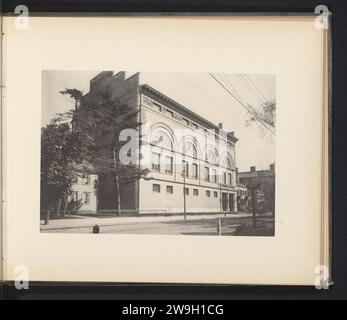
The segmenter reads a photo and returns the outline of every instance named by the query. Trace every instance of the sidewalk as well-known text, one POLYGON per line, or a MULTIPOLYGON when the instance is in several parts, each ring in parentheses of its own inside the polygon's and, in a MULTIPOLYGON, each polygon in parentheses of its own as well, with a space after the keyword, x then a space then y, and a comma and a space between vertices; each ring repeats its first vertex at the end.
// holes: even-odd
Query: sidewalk
MULTIPOLYGON (((95 225, 104 226, 110 226, 122 224, 133 224, 151 222, 161 222, 184 221, 184 215, 162 216, 151 216, 129 217, 92 217, 80 216, 74 215, 76 216, 70 216, 66 219, 59 219, 50 221, 49 225, 45 225, 43 220, 40 221, 40 229, 43 230, 68 229, 73 228, 87 227, 91 227, 95 225)), ((213 219, 222 218, 239 218, 248 217, 252 214, 245 213, 231 214, 217 213, 219 214, 187 214, 187 221, 209 220, 213 219)))

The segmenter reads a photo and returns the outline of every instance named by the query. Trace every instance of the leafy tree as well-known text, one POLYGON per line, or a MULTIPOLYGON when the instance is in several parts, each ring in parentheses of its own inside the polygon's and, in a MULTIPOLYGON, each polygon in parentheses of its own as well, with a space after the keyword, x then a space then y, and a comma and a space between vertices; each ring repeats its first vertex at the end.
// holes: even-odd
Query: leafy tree
POLYGON ((50 215, 52 210, 56 209, 56 214, 60 214, 61 205, 63 201, 67 202, 67 199, 71 192, 71 187, 76 179, 78 172, 77 168, 83 165, 83 160, 84 148, 81 142, 81 132, 71 130, 69 123, 60 123, 61 118, 57 118, 45 127, 41 129, 41 208, 45 210, 45 224, 49 224, 50 215))
MULTIPOLYGON (((104 92, 96 95, 89 99, 83 99, 80 107, 75 109, 72 113, 72 117, 74 120, 74 130, 79 132, 83 138, 83 143, 89 150, 86 160, 91 163, 95 171, 100 178, 111 176, 115 187, 115 201, 117 204, 118 215, 121 215, 121 186, 146 177, 148 173, 148 169, 142 169, 137 162, 138 156, 137 152, 138 148, 128 150, 126 146, 132 138, 138 145, 140 137, 138 133, 141 123, 138 119, 138 110, 121 103, 112 97, 111 92, 107 88, 104 92), (125 163, 121 161, 121 154, 125 149, 128 156, 132 156, 133 161, 129 163, 125 163), (132 129, 133 135, 128 137, 125 142, 121 137, 122 131, 132 129)), ((62 94, 68 94, 75 99, 80 99, 79 90, 73 89, 66 89, 62 94)))
POLYGON ((81 101, 83 94, 83 92, 82 91, 75 88, 73 89, 65 88, 65 90, 59 92, 64 95, 68 95, 75 100, 75 104, 77 107, 78 102, 81 101))
POLYGON ((276 123, 276 102, 274 101, 269 101, 262 104, 258 110, 250 105, 248 106, 249 110, 251 110, 252 117, 251 118, 252 121, 257 121, 261 123, 269 128, 274 132, 275 131, 276 123))

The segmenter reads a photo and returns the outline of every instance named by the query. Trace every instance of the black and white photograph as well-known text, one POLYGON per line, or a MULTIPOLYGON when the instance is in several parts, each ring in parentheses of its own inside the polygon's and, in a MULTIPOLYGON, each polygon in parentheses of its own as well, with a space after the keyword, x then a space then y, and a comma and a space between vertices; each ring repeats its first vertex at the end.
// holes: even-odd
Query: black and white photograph
POLYGON ((40 231, 45 233, 142 234, 218 236, 275 236, 275 179, 276 97, 276 76, 272 74, 175 73, 153 72, 42 70, 41 158, 40 183, 40 231))
POLYGON ((185 292, 187 287, 219 286, 280 286, 310 286, 320 290, 335 286, 332 269, 334 253, 332 249, 335 223, 332 214, 332 193, 331 130, 331 49, 330 30, 325 28, 324 17, 312 13, 273 15, 217 13, 138 15, 48 16, 32 15, 27 29, 12 15, 3 18, 4 34, 3 125, 2 260, 3 280, 21 285, 28 283, 66 283, 68 293, 71 284, 121 288, 137 290, 148 285, 163 298, 162 285, 176 287, 185 292))

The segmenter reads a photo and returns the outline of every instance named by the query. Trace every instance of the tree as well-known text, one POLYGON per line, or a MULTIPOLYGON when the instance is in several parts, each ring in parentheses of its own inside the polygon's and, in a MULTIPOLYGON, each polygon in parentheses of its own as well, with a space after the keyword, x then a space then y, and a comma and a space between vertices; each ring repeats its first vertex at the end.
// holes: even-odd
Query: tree
MULTIPOLYGON (((139 156, 136 151, 137 149, 125 148, 132 138, 138 144, 140 140, 139 131, 141 123, 138 119, 138 110, 121 103, 113 98, 110 91, 107 88, 105 91, 96 95, 90 100, 85 99, 79 108, 77 108, 71 113, 74 120, 74 130, 79 132, 83 138, 83 143, 89 150, 86 160, 91 163, 95 171, 100 178, 112 175, 115 191, 115 201, 117 204, 118 215, 121 215, 121 185, 132 182, 141 178, 145 178, 148 173, 148 169, 141 169, 136 160, 139 156), (133 161, 124 163, 121 156, 126 149, 126 155, 132 158, 133 161), (123 132, 130 129, 132 135, 127 136, 127 140, 122 139, 123 132)), ((61 94, 69 94, 72 98, 76 99, 80 98, 79 90, 73 89, 67 89, 61 94)))
POLYGON ((83 93, 82 91, 75 88, 73 89, 65 88, 65 90, 59 92, 64 95, 68 95, 75 100, 75 104, 76 103, 82 99, 83 93))
POLYGON ((254 107, 249 105, 248 107, 251 111, 251 120, 254 121, 258 121, 264 125, 265 126, 269 128, 274 132, 275 131, 276 121, 276 102, 274 101, 267 101, 261 105, 259 109, 254 108, 254 107))
POLYGON ((45 224, 49 223, 51 211, 55 209, 59 216, 62 202, 66 201, 71 192, 71 187, 76 179, 78 174, 77 168, 83 164, 83 160, 84 148, 81 142, 82 141, 80 132, 72 131, 68 123, 61 123, 61 118, 55 118, 52 122, 45 127, 41 129, 41 208, 45 210, 45 224))
POLYGON ((65 117, 63 118, 70 117, 71 117, 71 122, 72 130, 74 130, 75 129, 76 121, 75 117, 73 116, 76 112, 78 109, 83 96, 83 92, 82 91, 75 88, 71 89, 67 88, 64 89, 66 90, 60 91, 61 94, 70 96, 70 98, 74 99, 75 104, 74 109, 75 110, 69 110, 71 111, 64 114, 60 114, 60 117, 65 117))

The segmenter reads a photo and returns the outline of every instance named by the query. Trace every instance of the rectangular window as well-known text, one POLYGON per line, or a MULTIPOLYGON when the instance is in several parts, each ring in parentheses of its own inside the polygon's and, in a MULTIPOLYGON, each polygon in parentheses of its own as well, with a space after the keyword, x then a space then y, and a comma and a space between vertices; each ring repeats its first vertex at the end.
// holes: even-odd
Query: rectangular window
POLYGON ((198 189, 193 189, 193 194, 194 196, 198 196, 199 194, 199 193, 198 189))
POLYGON ((216 183, 217 181, 217 170, 216 169, 212 169, 212 182, 216 183))
POLYGON ((232 174, 230 173, 228 173, 228 183, 231 187, 232 183, 232 174))
POLYGON ((84 204, 89 204, 90 202, 90 192, 83 192, 83 200, 82 200, 84 204))
POLYGON ((154 191, 152 192, 160 193, 160 185, 158 184, 153 184, 152 190, 154 191))
POLYGON ((72 201, 77 202, 78 200, 78 192, 73 192, 72 195, 72 201))
POLYGON ((160 154, 155 152, 153 152, 152 155, 152 170, 159 172, 160 172, 160 154))
POLYGON ((205 181, 208 181, 209 183, 210 179, 209 167, 205 167, 205 181))
POLYGON ((173 186, 168 186, 170 185, 166 186, 166 192, 170 194, 173 194, 173 186))
POLYGON ((223 177, 223 183, 226 184, 227 184, 227 174, 228 173, 224 172, 223 177))
POLYGON ((208 190, 206 190, 206 196, 209 197, 211 196, 211 192, 208 190))
POLYGON ((192 177, 196 179, 198 178, 198 166, 197 164, 193 164, 192 167, 192 177))
POLYGON ((218 197, 218 195, 217 191, 214 191, 214 197, 218 197))
POLYGON ((153 103, 153 105, 154 109, 160 112, 161 110, 161 105, 157 104, 158 103, 153 103))
POLYGON ((188 195, 189 195, 189 188, 185 188, 184 191, 185 194, 188 195))
POLYGON ((166 156, 165 159, 165 172, 171 174, 173 173, 173 157, 169 156, 166 156))

